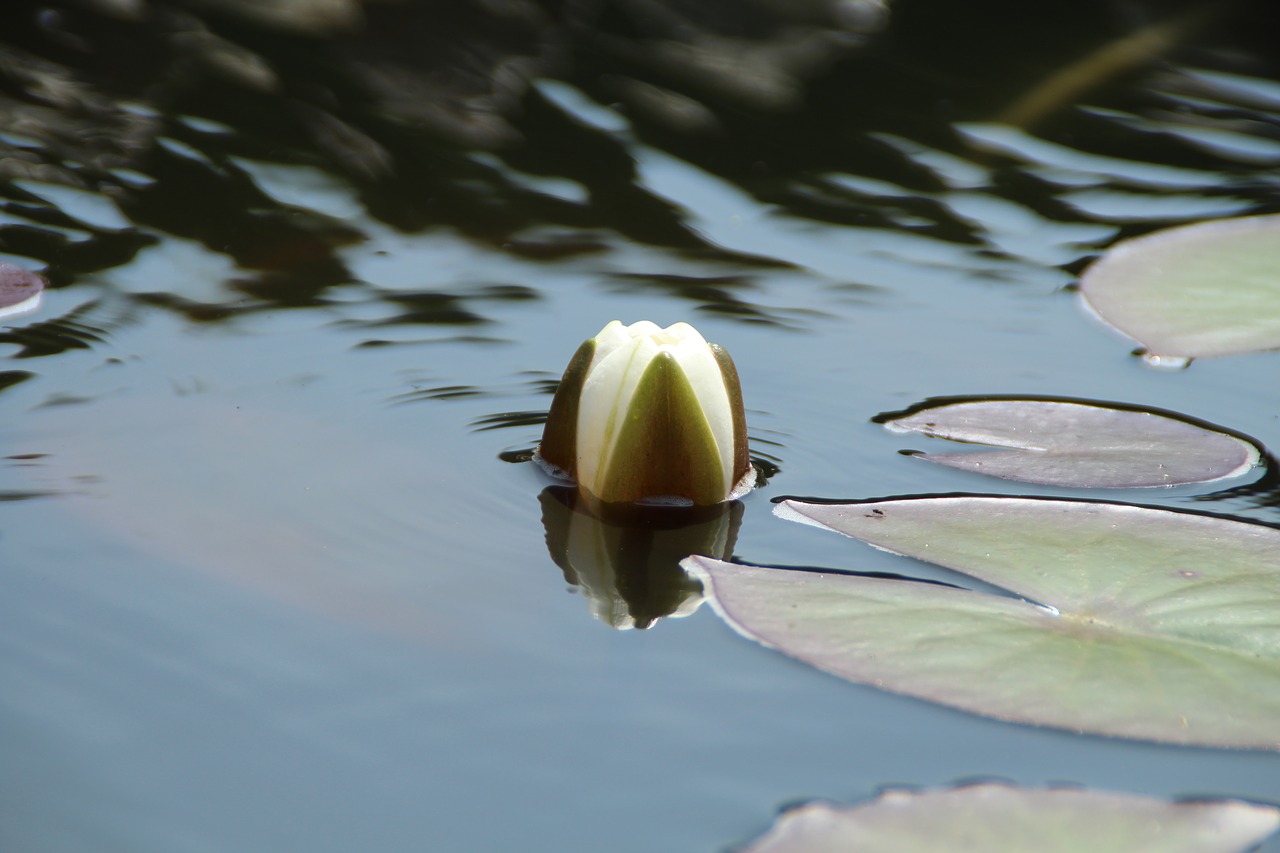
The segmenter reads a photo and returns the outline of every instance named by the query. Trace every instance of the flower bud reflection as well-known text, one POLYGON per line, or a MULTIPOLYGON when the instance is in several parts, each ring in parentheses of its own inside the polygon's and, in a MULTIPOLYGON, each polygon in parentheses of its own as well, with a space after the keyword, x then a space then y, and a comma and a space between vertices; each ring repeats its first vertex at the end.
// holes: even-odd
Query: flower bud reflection
POLYGON ((606 504, 583 498, 576 489, 550 486, 540 494, 547 545, 554 562, 563 570, 566 581, 581 589, 595 618, 617 629, 647 628, 663 617, 682 617, 694 612, 703 600, 701 586, 680 568, 679 561, 692 553, 727 560, 732 554, 744 507, 738 500, 702 507, 676 507, 606 504))

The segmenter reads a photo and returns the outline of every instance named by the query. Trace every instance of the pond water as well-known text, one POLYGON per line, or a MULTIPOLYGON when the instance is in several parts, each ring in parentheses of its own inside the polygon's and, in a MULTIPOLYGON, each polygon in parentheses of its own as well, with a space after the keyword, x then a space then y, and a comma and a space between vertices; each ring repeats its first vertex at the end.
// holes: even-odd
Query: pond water
MULTIPOLYGON (((8 319, 0 401, 0 585, 0 848, 17 851, 723 850, 759 834, 782 806, 813 797, 856 802, 891 784, 934 786, 990 776, 1028 785, 1059 782, 1163 796, 1216 795, 1280 802, 1280 759, 1272 753, 1173 748, 995 722, 840 681, 740 639, 705 607, 634 630, 610 589, 645 582, 569 575, 557 564, 553 482, 518 457, 536 443, 555 382, 577 345, 611 320, 689 321, 732 352, 744 385, 754 455, 773 476, 742 502, 733 555, 748 563, 837 567, 945 579, 945 572, 773 518, 770 501, 782 494, 850 498, 960 492, 1098 497, 1097 493, 1018 486, 902 457, 931 440, 888 433, 870 418, 935 396, 1024 394, 1074 397, 1169 409, 1280 446, 1279 353, 1198 361, 1185 370, 1154 370, 1129 353, 1133 345, 1088 316, 1069 287, 1085 262, 1119 237, 1182 222, 1280 210, 1280 67, 1239 28, 1195 30, 1174 49, 1056 107, 1045 123, 1024 130, 991 119, 1045 76, 1024 50, 970 65, 970 53, 936 56, 909 15, 899 48, 830 69, 798 114, 728 117, 721 137, 674 138, 593 91, 593 68, 533 85, 516 125, 525 141, 491 153, 426 141, 390 180, 359 181, 261 120, 197 102, 151 114, 161 132, 110 190, 16 177, 3 186, 2 259, 46 272, 52 285, 37 313, 8 319)), ((1105 498, 1280 522, 1265 482, 1106 493, 1105 498)), ((1068 30, 1051 51, 1065 64, 1099 43, 1068 30)), ((6 145, 43 152, 15 130, 6 145)))

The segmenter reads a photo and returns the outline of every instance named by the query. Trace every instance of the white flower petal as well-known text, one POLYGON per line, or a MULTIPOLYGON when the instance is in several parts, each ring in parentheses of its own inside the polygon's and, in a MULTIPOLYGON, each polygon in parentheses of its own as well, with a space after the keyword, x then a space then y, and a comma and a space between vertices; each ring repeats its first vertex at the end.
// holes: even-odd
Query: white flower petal
POLYGON ((641 336, 614 350, 592 367, 583 386, 579 407, 578 434, 578 482, 594 493, 600 489, 599 479, 608 468, 618 435, 644 372, 659 349, 650 336, 641 336))
MULTIPOLYGON (((603 495, 606 490, 602 479, 617 482, 610 474, 619 448, 618 440, 629 418, 647 414, 632 411, 639 385, 658 355, 668 353, 689 384, 697 405, 681 416, 700 420, 708 427, 716 456, 697 466, 699 477, 705 477, 718 468, 722 481, 689 486, 704 501, 717 491, 726 499, 735 492, 735 463, 738 458, 734 432, 735 415, 741 417, 739 398, 731 399, 716 354, 699 332, 688 323, 676 323, 664 329, 649 321, 640 321, 627 326, 616 320, 607 324, 595 338, 591 363, 586 369, 577 402, 575 469, 578 482, 587 492, 603 495)), ((617 464, 662 464, 652 459, 652 448, 630 448, 626 452, 642 455, 638 460, 618 459, 617 464)))
POLYGON ((624 328, 629 333, 632 338, 638 338, 643 337, 654 338, 663 332, 662 328, 650 321, 644 320, 632 324, 624 328))
POLYGON ((719 364, 709 346, 698 332, 686 324, 676 324, 686 327, 692 334, 686 336, 674 349, 675 356, 702 407, 702 414, 711 429, 720 457, 720 467, 723 477, 723 487, 726 494, 733 488, 734 440, 732 409, 719 364))
POLYGON ((629 331, 630 327, 624 325, 617 319, 607 324, 594 339, 595 349, 589 371, 599 364, 603 358, 622 346, 630 344, 634 337, 629 331))

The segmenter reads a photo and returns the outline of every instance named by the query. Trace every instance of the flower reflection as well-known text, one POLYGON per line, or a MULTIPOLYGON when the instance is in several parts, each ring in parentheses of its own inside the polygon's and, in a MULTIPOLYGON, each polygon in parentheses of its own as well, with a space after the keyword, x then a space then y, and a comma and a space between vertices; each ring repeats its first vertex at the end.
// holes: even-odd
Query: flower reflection
POLYGON ((551 486, 540 495, 547 546, 554 562, 563 570, 566 581, 582 589, 594 617, 616 629, 647 628, 662 618, 688 616, 704 601, 701 586, 678 565, 681 559, 694 554, 729 560, 732 554, 743 513, 743 504, 736 500, 708 506, 687 507, 605 504, 583 498, 574 487, 551 486))

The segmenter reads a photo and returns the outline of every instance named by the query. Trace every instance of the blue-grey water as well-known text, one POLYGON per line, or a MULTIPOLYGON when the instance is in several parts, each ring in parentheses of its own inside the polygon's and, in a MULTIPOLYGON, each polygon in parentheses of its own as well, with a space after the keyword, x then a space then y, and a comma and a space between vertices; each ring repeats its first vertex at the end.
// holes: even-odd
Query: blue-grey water
MULTIPOLYGON (((1056 125, 1022 130, 924 100, 857 121, 837 120, 815 156, 762 146, 757 171, 664 141, 578 80, 540 80, 531 92, 524 149, 430 151, 455 194, 400 198, 266 139, 266 131, 191 112, 175 115, 117 194, 16 177, 5 183, 0 258, 46 272, 53 283, 37 313, 6 321, 0 420, 0 848, 7 851, 724 850, 761 832, 784 805, 815 797, 856 802, 891 784, 935 786, 985 776, 1031 785, 1058 782, 1162 796, 1235 796, 1280 803, 1280 760, 1274 753, 1217 751, 1135 743, 996 722, 842 682, 738 638, 705 607, 640 631, 609 628, 548 554, 539 494, 552 483, 536 468, 499 459, 535 445, 553 384, 576 346, 610 320, 689 321, 732 352, 744 385, 754 452, 780 471, 746 500, 733 554, 745 562, 828 566, 934 577, 930 568, 772 517, 770 499, 783 494, 857 498, 942 492, 1099 496, 988 480, 899 456, 930 441, 888 433, 869 418, 937 395, 1059 395, 1153 406, 1217 423, 1280 447, 1279 353, 1197 361, 1184 371, 1154 371, 1129 353, 1134 345, 1091 318, 1068 287, 1086 260, 1119 237, 1177 223, 1280 209, 1280 70, 1259 55, 1240 69, 1210 40, 1061 106, 1056 125), (617 164, 576 169, 588 140, 617 164)), ((1202 501, 1217 485, 1106 493, 1106 498, 1279 521, 1273 496, 1242 492, 1202 501)), ((18 133, 8 144, 41 150, 18 133)))

